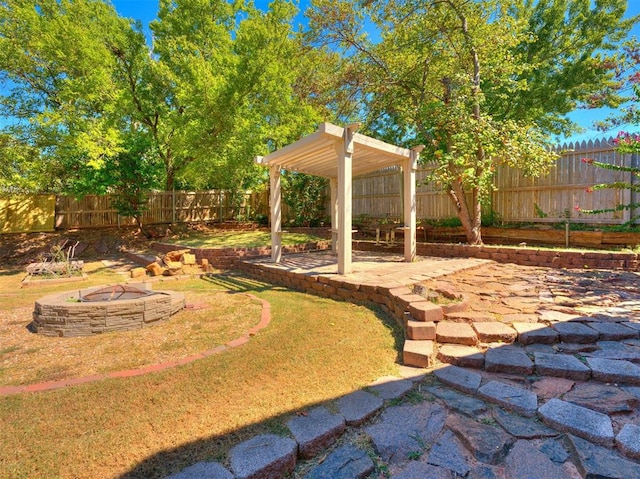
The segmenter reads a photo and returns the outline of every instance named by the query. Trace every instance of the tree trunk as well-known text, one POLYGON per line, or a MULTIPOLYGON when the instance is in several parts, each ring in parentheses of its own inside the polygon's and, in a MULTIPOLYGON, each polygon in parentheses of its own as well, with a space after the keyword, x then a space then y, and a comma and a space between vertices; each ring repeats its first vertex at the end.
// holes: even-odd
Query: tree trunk
POLYGON ((471 245, 483 245, 481 235, 481 205, 476 191, 473 192, 473 204, 469 207, 461 181, 457 180, 453 182, 452 187, 449 191, 449 196, 453 202, 457 215, 461 222, 467 241, 471 245))

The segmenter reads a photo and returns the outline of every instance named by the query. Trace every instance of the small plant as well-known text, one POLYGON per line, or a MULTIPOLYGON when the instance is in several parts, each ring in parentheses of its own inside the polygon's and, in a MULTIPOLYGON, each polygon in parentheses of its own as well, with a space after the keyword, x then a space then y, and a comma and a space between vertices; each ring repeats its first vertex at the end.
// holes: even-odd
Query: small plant
POLYGON ((548 216, 537 203, 534 203, 534 208, 536 215, 540 218, 545 218, 548 216))
POLYGON ((411 451, 407 454, 407 458, 410 460, 419 460, 422 454, 422 452, 420 451, 411 451))
POLYGON ((497 426, 497 422, 492 417, 488 417, 488 416, 480 419, 480 423, 487 425, 493 426, 497 426))
MULTIPOLYGON (((613 141, 618 153, 636 155, 640 153, 640 134, 632 134, 621 131, 613 141)), ((633 214, 634 209, 640 208, 640 203, 636 202, 630 202, 628 203, 621 203, 609 208, 597 209, 581 209, 577 204, 575 209, 581 213, 592 214, 610 213, 628 210, 632 213, 631 218, 622 226, 630 227, 636 220, 640 218, 640 214, 633 214)), ((612 181, 614 182, 596 184, 586 189, 588 193, 603 189, 629 190, 636 194, 640 192, 640 184, 633 181, 612 181)), ((591 158, 582 158, 582 162, 600 168, 618 172, 629 173, 636 178, 640 178, 640 167, 632 166, 622 166, 596 161, 591 158)))

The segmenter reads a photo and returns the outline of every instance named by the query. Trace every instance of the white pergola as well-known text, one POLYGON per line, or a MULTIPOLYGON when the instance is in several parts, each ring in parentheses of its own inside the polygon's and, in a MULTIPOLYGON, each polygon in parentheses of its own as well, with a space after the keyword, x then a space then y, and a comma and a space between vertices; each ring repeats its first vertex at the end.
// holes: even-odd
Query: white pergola
POLYGON ((277 263, 282 260, 281 171, 286 170, 329 178, 330 182, 332 213, 331 218, 332 246, 338 257, 338 274, 349 274, 352 269, 352 176, 360 175, 391 166, 401 165, 403 171, 404 235, 404 251, 405 261, 410 262, 416 258, 416 197, 415 174, 420 153, 424 147, 419 146, 409 150, 357 133, 358 124, 349 125, 344 128, 328 123, 322 123, 316 132, 264 157, 256 157, 256 163, 270 167, 270 209, 272 230, 272 260, 277 263))

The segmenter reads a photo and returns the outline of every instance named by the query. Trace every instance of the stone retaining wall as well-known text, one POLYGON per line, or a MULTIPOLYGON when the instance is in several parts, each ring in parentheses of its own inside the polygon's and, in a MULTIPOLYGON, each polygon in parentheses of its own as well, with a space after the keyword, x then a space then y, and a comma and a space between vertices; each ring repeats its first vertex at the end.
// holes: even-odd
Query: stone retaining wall
MULTIPOLYGON (((155 250, 161 253, 166 253, 176 250, 188 249, 190 253, 196 255, 196 261, 200 263, 203 259, 207 259, 210 265, 215 268, 222 269, 230 269, 236 267, 237 263, 245 259, 271 255, 271 246, 252 248, 196 248, 184 247, 178 244, 162 243, 154 243, 150 246, 155 250)), ((299 253, 307 251, 330 249, 331 245, 329 241, 320 241, 305 244, 286 246, 283 247, 283 253, 299 253)))
MULTIPOLYGON (((551 250, 532 247, 504 246, 494 246, 490 245, 474 246, 463 244, 417 243, 417 254, 423 256, 452 257, 458 258, 465 257, 484 259, 489 259, 501 263, 510 263, 528 266, 535 266, 557 268, 580 268, 621 270, 636 271, 640 270, 640 255, 635 253, 603 251, 583 251, 551 250)), ((373 242, 354 241, 353 250, 374 251, 384 251, 403 254, 403 244, 394 247, 382 246, 376 246, 373 242)))
MULTIPOLYGON (((312 275, 280 270, 269 265, 246 262, 238 262, 236 267, 259 280, 273 284, 278 284, 291 289, 341 301, 347 301, 359 304, 368 303, 378 304, 405 329, 408 320, 414 318, 424 321, 439 321, 445 312, 442 306, 431 303, 423 297, 413 293, 408 286, 397 284, 375 286, 353 283, 346 278, 312 275)), ((448 257, 469 257, 493 260, 497 262, 557 268, 598 268, 637 271, 640 260, 636 253, 554 251, 520 247, 474 246, 460 244, 417 244, 418 255, 448 257)), ((372 242, 353 241, 353 249, 368 251, 403 252, 403 245, 389 247, 378 245, 372 242)))
POLYGON ((246 262, 239 262, 237 267, 251 276, 264 282, 281 285, 291 289, 339 301, 347 301, 358 304, 373 303, 380 305, 385 312, 396 320, 401 327, 405 327, 410 306, 421 312, 423 321, 441 320, 443 313, 442 307, 430 302, 423 297, 413 293, 409 287, 395 283, 377 286, 360 284, 344 279, 279 270, 270 265, 246 262))

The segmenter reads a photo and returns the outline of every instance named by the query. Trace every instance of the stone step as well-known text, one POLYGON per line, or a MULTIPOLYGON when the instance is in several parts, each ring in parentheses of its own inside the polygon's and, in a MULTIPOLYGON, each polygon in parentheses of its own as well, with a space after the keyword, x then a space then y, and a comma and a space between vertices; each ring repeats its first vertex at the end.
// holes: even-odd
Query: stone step
POLYGON ((470 324, 462 322, 441 321, 436 324, 436 339, 438 343, 446 343, 459 344, 469 346, 475 346, 478 342, 478 338, 474 330, 470 324))
POLYGON ((406 337, 411 340, 436 340, 436 324, 431 321, 427 322, 408 320, 406 326, 406 337))
POLYGON ((426 368, 434 365, 436 356, 434 341, 428 340, 405 340, 403 351, 403 363, 408 366, 421 367, 426 368))

